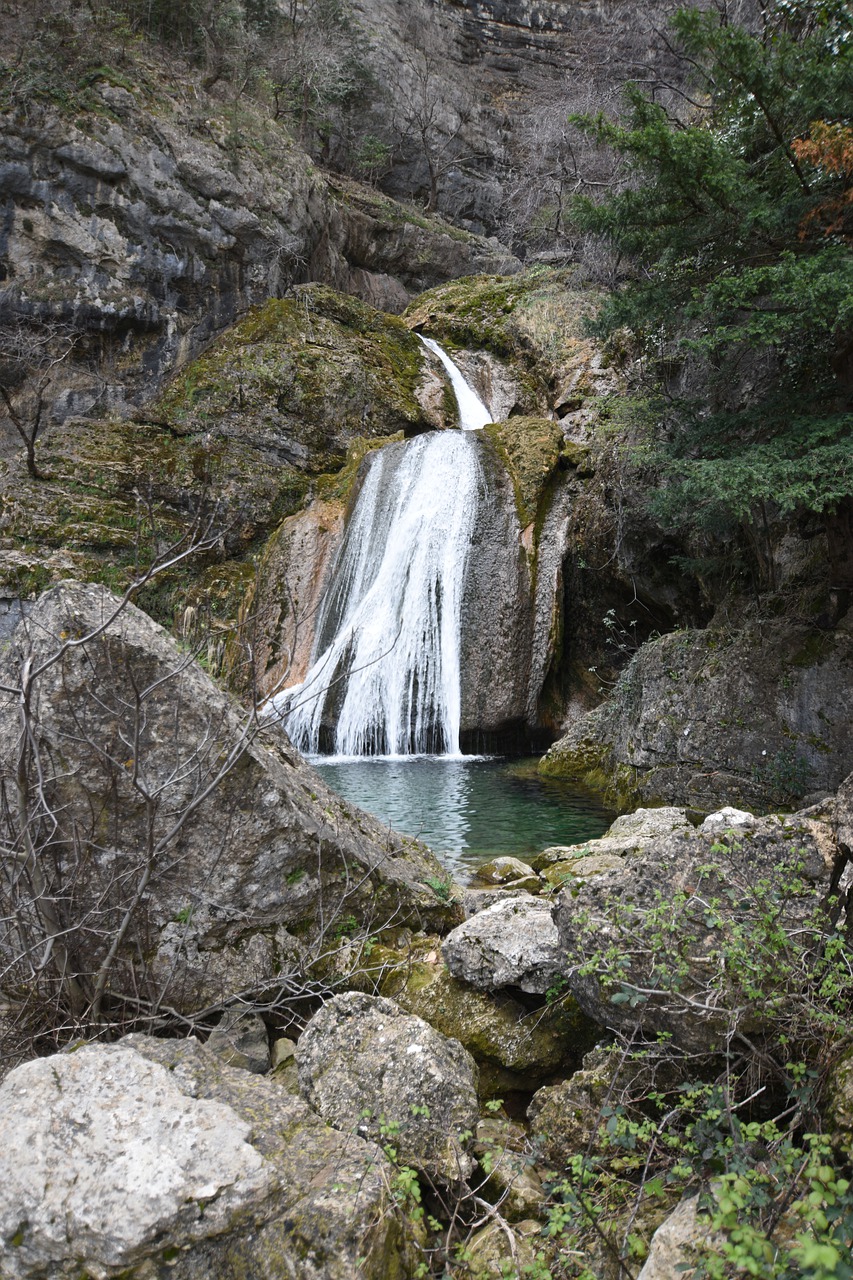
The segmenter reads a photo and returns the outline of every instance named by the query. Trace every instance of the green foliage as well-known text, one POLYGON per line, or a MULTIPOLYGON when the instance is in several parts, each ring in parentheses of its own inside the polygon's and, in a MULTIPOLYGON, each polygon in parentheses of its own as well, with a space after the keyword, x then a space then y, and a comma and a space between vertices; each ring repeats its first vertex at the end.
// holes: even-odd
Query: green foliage
POLYGON ((810 151, 798 143, 817 121, 845 119, 853 93, 853 53, 849 3, 778 2, 771 7, 757 33, 730 23, 718 11, 682 10, 674 20, 677 42, 696 73, 691 116, 679 121, 635 88, 628 91, 626 122, 584 117, 577 123, 626 157, 638 181, 597 205, 585 197, 574 202, 573 216, 583 229, 605 235, 637 264, 636 276, 604 309, 602 331, 630 328, 663 374, 671 374, 673 358, 690 369, 700 391, 694 402, 661 401, 649 449, 664 473, 658 507, 665 516, 708 525, 726 515, 740 521, 754 520, 761 502, 772 502, 782 510, 833 511, 853 494, 853 457, 849 387, 853 302, 850 206, 838 200, 850 177, 844 166, 809 162, 810 151), (841 211, 829 227, 814 213, 829 206, 841 211))

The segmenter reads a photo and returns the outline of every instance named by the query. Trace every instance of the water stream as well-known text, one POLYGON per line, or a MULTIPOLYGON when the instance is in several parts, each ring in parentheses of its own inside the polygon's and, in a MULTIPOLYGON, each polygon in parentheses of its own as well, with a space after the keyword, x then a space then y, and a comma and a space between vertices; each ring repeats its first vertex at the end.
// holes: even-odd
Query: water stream
POLYGON ((273 701, 294 744, 306 754, 326 750, 342 756, 392 756, 428 753, 460 757, 460 648, 463 591, 470 544, 485 486, 476 444, 469 434, 491 419, 487 409, 438 346, 424 339, 451 372, 460 408, 460 431, 433 432, 377 450, 367 461, 367 471, 343 539, 318 616, 311 666, 303 683, 279 693, 273 701))

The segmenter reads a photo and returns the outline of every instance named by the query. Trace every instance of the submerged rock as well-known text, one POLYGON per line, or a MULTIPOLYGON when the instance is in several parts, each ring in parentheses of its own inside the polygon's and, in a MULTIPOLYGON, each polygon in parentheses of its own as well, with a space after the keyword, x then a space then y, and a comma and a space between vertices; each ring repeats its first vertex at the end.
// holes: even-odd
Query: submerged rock
POLYGON ((379 1148, 353 1135, 342 1136, 322 1123, 302 1101, 278 1089, 274 1083, 227 1066, 194 1041, 157 1041, 134 1035, 115 1045, 92 1045, 20 1066, 0 1086, 5 1139, 0 1152, 0 1233, 3 1275, 7 1280, 76 1279, 83 1272, 102 1278, 170 1275, 177 1280, 237 1280, 249 1273, 279 1280, 345 1280, 357 1270, 375 1280, 402 1279, 411 1273, 404 1222, 395 1216, 387 1180, 391 1169, 379 1148))
POLYGON ((311 1019, 298 1044, 296 1053, 301 1094, 325 1120, 344 1131, 392 1144, 400 1164, 408 1164, 435 1180, 454 1182, 467 1178, 474 1165, 464 1146, 477 1121, 477 1067, 460 1042, 441 1035, 420 1018, 405 1013, 392 1000, 352 992, 333 998, 311 1019))

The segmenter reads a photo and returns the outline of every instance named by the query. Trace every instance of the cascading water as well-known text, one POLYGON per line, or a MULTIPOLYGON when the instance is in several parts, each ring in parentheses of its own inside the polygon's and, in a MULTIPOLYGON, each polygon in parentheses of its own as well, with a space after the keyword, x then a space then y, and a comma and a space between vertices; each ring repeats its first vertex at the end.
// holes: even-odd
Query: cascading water
POLYGON ((272 701, 296 747, 311 754, 320 751, 324 722, 334 721, 334 752, 346 756, 434 753, 458 756, 461 707, 460 652, 463 586, 483 480, 475 442, 467 433, 491 421, 487 410, 437 343, 424 339, 449 370, 459 402, 461 431, 434 432, 379 450, 373 455, 332 572, 318 618, 311 668, 302 684, 283 691, 272 701))

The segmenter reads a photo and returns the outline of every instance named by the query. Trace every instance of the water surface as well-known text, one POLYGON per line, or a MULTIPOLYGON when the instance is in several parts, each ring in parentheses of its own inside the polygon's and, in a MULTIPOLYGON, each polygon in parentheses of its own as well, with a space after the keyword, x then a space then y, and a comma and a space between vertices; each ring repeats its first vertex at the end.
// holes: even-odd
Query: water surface
POLYGON ((506 854, 528 859, 550 845, 576 843, 602 835, 615 816, 592 797, 562 780, 543 777, 535 773, 535 761, 511 761, 478 757, 364 757, 356 759, 313 757, 312 762, 335 791, 397 830, 424 840, 449 870, 461 875, 493 856, 506 854))

